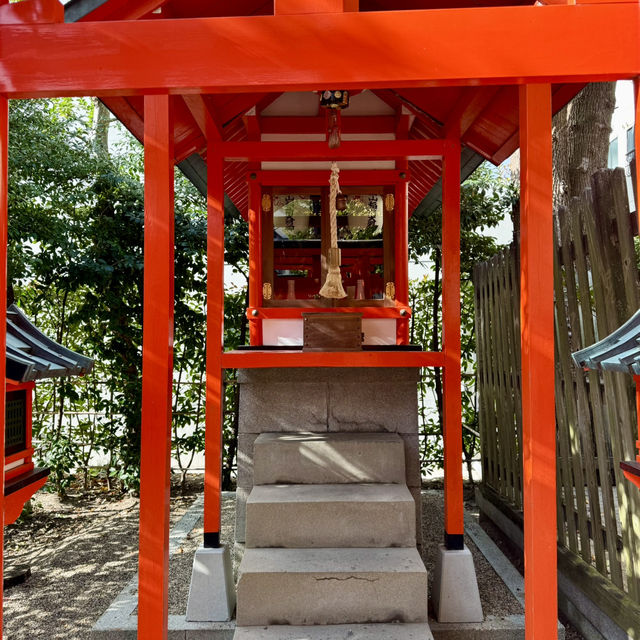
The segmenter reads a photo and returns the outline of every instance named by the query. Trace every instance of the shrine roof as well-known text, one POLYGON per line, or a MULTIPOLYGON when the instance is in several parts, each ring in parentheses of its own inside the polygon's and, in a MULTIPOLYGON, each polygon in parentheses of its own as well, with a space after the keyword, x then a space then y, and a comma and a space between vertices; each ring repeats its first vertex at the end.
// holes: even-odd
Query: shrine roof
POLYGON ((588 370, 616 371, 640 376, 640 311, 638 311, 625 323, 615 331, 595 344, 574 353, 572 357, 578 366, 588 370))
POLYGON ((48 378, 84 375, 90 372, 93 366, 93 360, 70 350, 59 344, 40 331, 14 303, 7 308, 6 325, 6 375, 8 379, 18 382, 24 382, 48 378))
MULTIPOLYGON (((518 149, 518 86, 438 87, 355 92, 351 106, 343 112, 343 127, 346 133, 352 114, 387 117, 387 123, 377 122, 375 131, 368 133, 359 125, 352 128, 359 133, 349 139, 386 139, 404 135, 411 139, 443 138, 449 130, 459 134, 463 146, 461 180, 466 179, 484 159, 498 165, 518 149), (391 118, 406 115, 409 129, 401 133, 391 118), (357 102, 366 103, 359 111, 353 108, 357 102)), ((215 114, 224 140, 237 142, 260 139, 279 140, 311 140, 324 133, 324 120, 317 95, 306 94, 315 101, 315 111, 301 98, 299 111, 287 109, 287 94, 258 93, 254 94, 219 94, 203 96, 210 111, 215 114), (299 131, 292 126, 280 128, 285 117, 295 118, 299 131), (251 130, 247 120, 253 120, 251 130)), ((65 5, 65 21, 80 21, 244 16, 273 14, 273 0, 72 0, 65 5)), ((189 104, 177 96, 174 102, 174 140, 176 164, 202 193, 206 192, 206 141, 189 104)), ((409 164, 409 211, 419 215, 428 213, 439 206, 441 197, 441 162, 437 160, 411 160, 409 164)), ((373 11, 501 6, 534 4, 517 0, 360 0, 360 12, 373 11)), ((247 162, 224 162, 226 208, 236 207, 246 217, 248 203, 247 162)), ((105 97, 103 102, 139 141, 143 136, 143 96, 105 97)), ((582 85, 553 85, 553 112, 558 111, 581 89, 582 85)), ((381 164, 363 163, 360 168, 383 168, 381 164)), ((262 169, 276 168, 275 163, 264 163, 262 169)))

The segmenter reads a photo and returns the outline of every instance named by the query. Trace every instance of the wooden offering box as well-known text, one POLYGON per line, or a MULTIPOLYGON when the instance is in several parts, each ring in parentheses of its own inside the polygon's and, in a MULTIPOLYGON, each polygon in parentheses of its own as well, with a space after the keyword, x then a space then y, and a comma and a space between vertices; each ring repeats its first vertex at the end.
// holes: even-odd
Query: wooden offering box
POLYGON ((362 331, 362 314, 358 313, 303 313, 303 351, 362 351, 363 336, 362 331))

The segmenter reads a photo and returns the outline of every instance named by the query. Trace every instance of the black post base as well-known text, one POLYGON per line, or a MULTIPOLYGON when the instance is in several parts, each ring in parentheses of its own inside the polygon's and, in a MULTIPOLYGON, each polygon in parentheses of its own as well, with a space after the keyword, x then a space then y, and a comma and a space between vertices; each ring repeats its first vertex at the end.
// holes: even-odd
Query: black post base
POLYGON ((445 532, 444 542, 447 550, 464 550, 464 534, 449 534, 445 532))
POLYGON ((220 548, 220 532, 205 532, 203 538, 203 543, 205 548, 220 548))

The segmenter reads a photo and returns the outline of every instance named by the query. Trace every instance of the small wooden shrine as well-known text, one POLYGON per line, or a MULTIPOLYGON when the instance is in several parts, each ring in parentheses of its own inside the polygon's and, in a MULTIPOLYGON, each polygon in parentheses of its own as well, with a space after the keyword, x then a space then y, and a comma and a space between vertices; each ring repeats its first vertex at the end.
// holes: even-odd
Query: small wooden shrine
POLYGON ((84 375, 90 372, 93 366, 93 361, 62 346, 48 337, 37 328, 14 303, 7 308, 6 331, 6 393, 4 467, 4 525, 15 522, 27 501, 45 484, 49 473, 47 468, 36 468, 33 463, 34 449, 32 443, 32 403, 36 382, 43 379, 84 375))
MULTIPOLYGON (((8 100, 49 96, 98 95, 145 146, 145 216, 138 637, 150 640, 168 638, 168 543, 173 354, 173 166, 181 167, 208 196, 207 392, 204 551, 215 553, 220 546, 222 369, 316 371, 331 369, 442 367, 445 387, 445 524, 443 553, 452 558, 464 545, 461 442, 460 303, 460 181, 482 157, 498 164, 520 147, 522 413, 526 638, 544 640, 557 638, 556 504, 551 117, 588 82, 640 77, 640 2, 583 0, 567 3, 556 0, 213 0, 72 0, 64 7, 55 0, 0 1, 0 265, 6 265, 8 100), (408 348, 408 216, 432 214, 442 201, 443 309, 444 346, 441 352, 415 351, 408 348), (224 214, 236 210, 249 220, 250 276, 248 313, 252 350, 229 352, 223 346, 224 214), (303 312, 361 313, 366 348, 358 351, 310 351, 300 347, 303 312), (346 210, 358 208, 365 214, 343 224, 313 212, 327 210, 327 177, 332 162, 338 162, 346 210), (346 301, 315 300, 317 291, 340 272, 346 301), (321 112, 320 100, 342 102, 345 92, 351 92, 350 108, 321 112), (355 112, 356 102, 371 99, 381 110, 355 112)), ((418 590, 412 588, 396 595, 406 605, 418 590)), ((0 302, 6 288, 6 269, 0 269, 0 302)), ((273 438, 264 433, 260 444, 268 448, 273 438)), ((454 581, 450 594, 461 595, 454 581)))

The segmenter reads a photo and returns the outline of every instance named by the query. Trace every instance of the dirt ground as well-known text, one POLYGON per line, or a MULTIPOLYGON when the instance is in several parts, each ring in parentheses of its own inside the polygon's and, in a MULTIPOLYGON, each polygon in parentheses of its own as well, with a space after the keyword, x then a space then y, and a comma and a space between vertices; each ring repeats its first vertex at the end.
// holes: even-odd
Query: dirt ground
MULTIPOLYGON (((4 590, 4 618, 5 638, 9 640, 84 640, 90 637, 90 629, 137 570, 138 526, 138 499, 133 497, 117 497, 98 486, 88 493, 72 493, 63 501, 53 494, 39 492, 34 499, 32 515, 7 528, 5 535, 5 575, 11 574, 17 568, 30 565, 32 575, 23 583, 4 590)), ((474 556, 485 613, 495 615, 521 614, 521 608, 471 541, 467 542, 474 556)), ((200 542, 201 527, 197 525, 170 561, 170 613, 184 614, 193 552, 200 542)), ((442 497, 438 486, 432 486, 423 495, 423 528, 425 532, 423 556, 428 567, 442 535, 442 497)), ((202 490, 202 477, 194 477, 190 481, 183 496, 177 487, 172 491, 171 508, 172 525, 179 520, 202 490)), ((232 540, 234 508, 232 497, 223 503, 223 542, 232 540)), ((567 629, 567 640, 582 640, 575 630, 567 629)), ((506 553, 513 555, 502 540, 497 542, 506 553)), ((511 558, 518 565, 518 557, 511 558)))
MULTIPOLYGON (((98 488, 85 495, 71 493, 62 501, 56 495, 40 491, 33 499, 33 514, 24 521, 7 527, 5 534, 5 575, 11 574, 14 567, 30 566, 32 575, 25 583, 4 590, 4 637, 8 640, 83 640, 89 637, 90 629, 137 570, 139 499, 132 497, 117 497, 98 488)), ((171 519, 173 524, 181 517, 201 490, 201 480, 193 480, 183 496, 177 489, 171 499, 171 519)))

